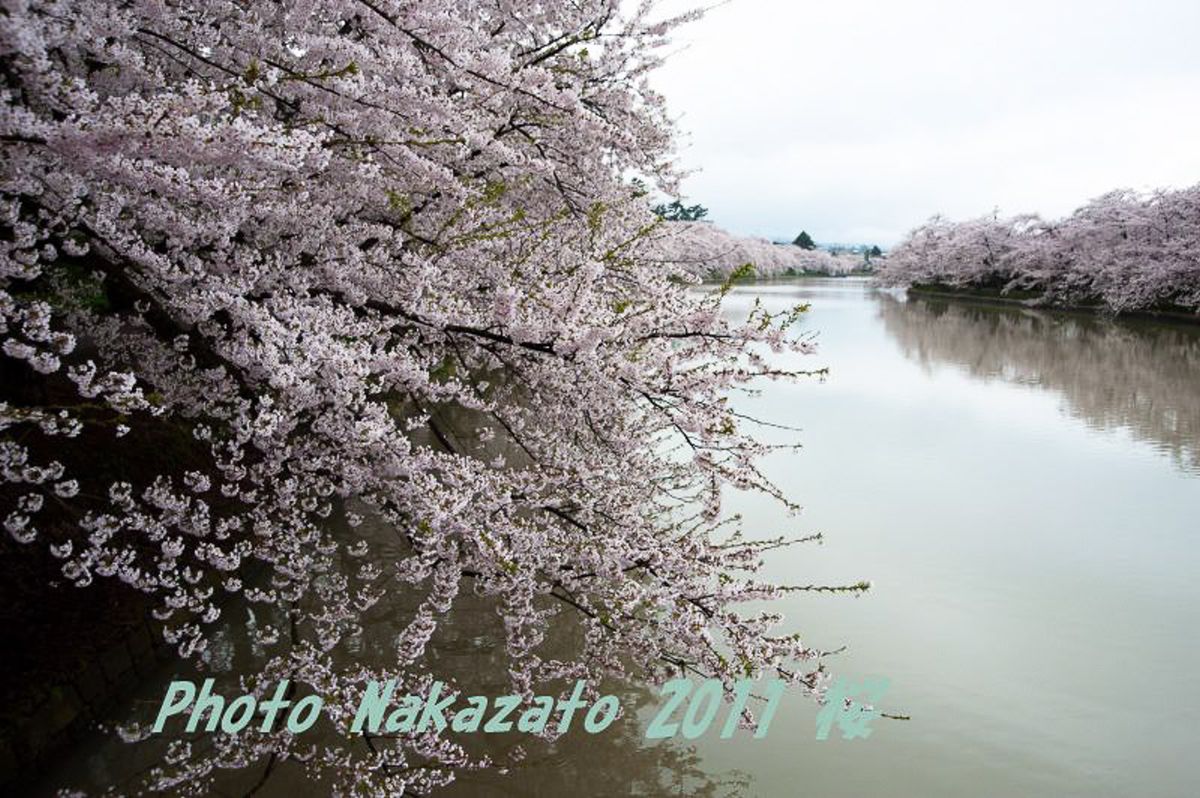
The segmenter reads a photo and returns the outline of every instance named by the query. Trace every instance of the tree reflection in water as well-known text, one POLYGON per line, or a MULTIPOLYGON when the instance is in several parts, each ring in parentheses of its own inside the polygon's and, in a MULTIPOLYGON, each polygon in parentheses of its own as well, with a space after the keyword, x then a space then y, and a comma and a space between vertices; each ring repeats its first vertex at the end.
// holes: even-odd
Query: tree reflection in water
POLYGON ((965 368, 974 377, 1036 386, 1061 393, 1066 411, 1095 429, 1109 430, 1121 428, 1169 456, 1181 470, 1200 473, 1200 326, 1140 320, 1114 320, 1081 314, 1056 313, 967 301, 911 296, 906 301, 886 292, 876 292, 881 321, 907 357, 925 365, 947 363, 965 368))
MULTIPOLYGON (((704 769, 694 747, 683 740, 646 741, 638 710, 658 706, 657 692, 630 682, 601 684, 601 692, 618 696, 625 714, 600 734, 585 733, 579 714, 569 732, 553 742, 522 733, 457 735, 472 755, 488 755, 497 767, 459 773, 459 780, 435 794, 441 796, 563 796, 673 795, 730 798, 744 794, 752 780, 740 770, 714 774, 704 769)), ((511 691, 501 618, 493 600, 466 593, 437 628, 426 655, 437 663, 436 672, 465 695, 503 696, 511 691)), ((206 655, 205 673, 199 675, 188 663, 174 663, 141 689, 134 702, 113 712, 112 723, 152 723, 170 680, 216 678, 215 692, 230 700, 240 694, 238 675, 256 673, 263 658, 247 632, 267 624, 287 629, 287 621, 280 614, 258 609, 256 616, 243 605, 224 609, 224 621, 206 655)), ((65 757, 58 771, 38 788, 47 794, 64 786, 98 792, 108 789, 123 794, 134 792, 148 769, 160 764, 169 742, 180 739, 184 721, 177 717, 166 733, 137 743, 122 743, 112 733, 98 734, 65 757)), ((407 597, 397 595, 371 609, 338 665, 349 670, 386 665, 394 653, 395 641, 412 617, 423 594, 419 591, 407 597)), ((325 794, 328 786, 303 780, 291 762, 252 762, 228 772, 217 781, 220 795, 261 797, 325 794)), ((478 434, 486 422, 479 414, 459 408, 430 408, 459 449, 484 458, 503 457, 510 467, 524 465, 522 454, 505 445, 502 438, 478 434)), ((380 567, 406 556, 408 543, 396 530, 370 516, 356 529, 334 526, 345 534, 367 539, 380 567)), ((569 658, 581 642, 581 629, 572 610, 558 604, 539 652, 545 658, 569 658)), ((338 732, 323 722, 303 734, 318 745, 338 732)), ((550 696, 570 691, 567 684, 549 684, 539 692, 550 696)), ((185 735, 197 749, 206 747, 206 734, 185 735)), ((299 642, 311 635, 301 627, 294 632, 299 642)), ((345 560, 344 568, 357 568, 362 563, 345 560)), ((369 742, 364 738, 362 752, 366 756, 369 742)), ((418 439, 422 444, 437 445, 435 441, 418 439)))

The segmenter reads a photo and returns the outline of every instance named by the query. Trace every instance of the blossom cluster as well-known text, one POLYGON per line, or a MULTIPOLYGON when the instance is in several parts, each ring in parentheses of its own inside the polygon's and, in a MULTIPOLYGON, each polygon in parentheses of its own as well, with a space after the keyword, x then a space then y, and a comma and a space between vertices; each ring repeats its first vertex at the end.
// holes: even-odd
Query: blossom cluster
MULTIPOLYGON (((769 351, 811 352, 811 344, 788 333, 795 314, 723 318, 719 292, 697 292, 690 243, 672 243, 629 179, 637 174, 665 193, 677 190, 671 122, 647 79, 679 18, 660 21, 652 3, 291 0, 269 4, 7 0, 0 19, 0 366, 0 524, 19 545, 46 546, 68 584, 114 579, 152 598, 166 637, 185 656, 202 658, 228 606, 276 619, 244 630, 262 661, 244 687, 260 697, 281 680, 302 681, 337 699, 323 711, 331 724, 351 723, 332 706, 354 705, 373 681, 415 694, 440 679, 428 648, 465 593, 494 600, 513 693, 528 699, 540 683, 631 675, 656 681, 687 673, 733 683, 766 672, 820 691, 819 655, 794 635, 779 635, 770 601, 789 589, 754 578, 765 554, 791 539, 743 534, 720 513, 724 489, 759 490, 796 509, 758 470, 765 446, 729 404, 729 394, 764 378, 789 378, 768 363, 769 351), (369 616, 399 598, 414 604, 384 666, 369 667, 353 655, 369 616), (582 635, 572 656, 550 656, 543 645, 548 622, 564 612, 577 616, 582 635), (391 531, 385 548, 358 534, 367 515, 391 531)), ((422 794, 478 762, 447 739, 419 731, 371 741, 302 742, 285 731, 246 732, 193 747, 182 742, 145 774, 147 790, 203 795, 219 770, 287 759, 343 793, 422 794)))
POLYGON ((1095 199, 1062 220, 1046 221, 1032 215, 1003 218, 997 214, 959 223, 936 217, 915 231, 891 253, 877 273, 883 283, 893 285, 938 284, 959 288, 985 287, 1034 293, 1041 302, 1066 305, 1098 304, 1114 312, 1141 311, 1172 307, 1200 313, 1200 185, 1176 191, 1160 190, 1147 195, 1118 190, 1095 199))
POLYGON ((797 274, 841 276, 863 268, 865 264, 861 257, 850 255, 835 255, 823 250, 808 250, 792 244, 777 244, 763 238, 736 236, 708 222, 675 222, 656 232, 662 257, 674 264, 684 264, 690 271, 704 278, 725 278, 748 264, 753 268, 753 274, 760 277, 774 277, 797 274))

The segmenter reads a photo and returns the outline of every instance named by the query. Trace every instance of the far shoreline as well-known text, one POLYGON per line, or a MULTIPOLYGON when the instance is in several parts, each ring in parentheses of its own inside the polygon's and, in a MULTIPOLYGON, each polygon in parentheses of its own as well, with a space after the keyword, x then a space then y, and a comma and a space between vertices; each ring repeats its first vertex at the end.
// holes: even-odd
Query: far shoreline
MULTIPOLYGON (((1038 311, 1090 316, 1094 318, 1121 321, 1149 321, 1194 326, 1200 325, 1200 312, 1190 313, 1185 310, 1161 310, 1113 311, 1103 305, 1061 304, 1037 304, 1038 295, 1025 291, 1023 296, 1003 295, 998 289, 960 288, 938 285, 923 284, 906 286, 903 290, 914 296, 1038 311)), ((842 274, 802 273, 791 275, 752 276, 742 277, 732 281, 731 286, 750 286, 760 284, 782 283, 805 279, 825 279, 872 278, 877 275, 868 271, 842 274)), ((717 286, 724 284, 720 278, 706 277, 701 284, 717 286)))
POLYGON ((1066 304, 1037 304, 1038 295, 1030 295, 1022 297, 1003 295, 996 289, 963 288, 959 289, 938 285, 910 285, 904 289, 909 293, 917 296, 957 300, 969 300, 974 302, 1042 311, 1049 311, 1082 314, 1119 320, 1134 320, 1168 322, 1189 325, 1200 325, 1200 312, 1190 313, 1185 310, 1154 310, 1114 311, 1102 305, 1066 304))

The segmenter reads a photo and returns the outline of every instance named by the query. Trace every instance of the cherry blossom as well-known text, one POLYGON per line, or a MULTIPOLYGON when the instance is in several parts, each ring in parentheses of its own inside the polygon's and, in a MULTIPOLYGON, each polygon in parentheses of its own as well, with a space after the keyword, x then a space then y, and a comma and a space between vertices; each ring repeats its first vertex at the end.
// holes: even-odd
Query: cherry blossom
MULTIPOLYGON (((0 346, 6 383, 0 406, 0 507, 5 533, 26 545, 48 545, 69 584, 114 578, 156 599, 155 614, 182 655, 201 658, 229 601, 271 618, 247 630, 264 660, 245 688, 257 692, 286 678, 320 690, 335 724, 371 680, 397 679, 400 690, 415 692, 439 679, 427 646, 464 593, 495 598, 514 692, 529 696, 545 681, 627 675, 656 681, 688 672, 733 681, 769 672, 819 690, 818 655, 795 636, 775 636, 776 611, 743 609, 789 590, 753 578, 765 555, 791 539, 742 530, 720 511, 725 489, 759 490, 797 509, 758 469, 766 446, 730 406, 729 394, 764 378, 794 378, 770 366, 770 351, 811 352, 811 343, 786 333, 796 314, 725 320, 718 290, 698 288, 696 261, 758 261, 767 274, 800 262, 798 254, 702 226, 674 229, 652 215, 632 175, 668 194, 677 190, 672 129, 663 100, 646 83, 675 27, 695 15, 661 20, 651 3, 296 0, 268 4, 6 0, 0 16, 0 228, 0 346), (355 664, 351 648, 374 606, 419 598, 385 670, 355 664), (576 614, 584 634, 569 660, 544 655, 542 631, 556 613, 576 614), (387 525, 401 553, 384 557, 358 533, 367 515, 387 525)), ((425 793, 473 762, 453 741, 428 735, 314 744, 297 735, 248 733, 180 747, 148 774, 147 788, 204 795, 218 770, 290 758, 343 793, 425 793)))
POLYGON ((1186 189, 1141 195, 1128 191, 1114 191, 1092 201, 1061 221, 1045 221, 1033 215, 1002 219, 998 214, 957 224, 938 217, 912 232, 902 244, 892 250, 877 276, 888 285, 939 284, 960 288, 983 287, 1034 292, 1041 302, 1054 305, 1099 305, 1113 312, 1171 309, 1200 313, 1200 185, 1186 189))
POLYGON ((767 278, 795 274, 809 274, 840 276, 864 267, 863 260, 850 256, 836 256, 821 250, 808 250, 792 244, 776 244, 761 238, 736 236, 708 222, 674 222, 663 226, 655 232, 660 257, 673 264, 685 264, 693 272, 702 277, 725 278, 749 264, 754 275, 767 278))

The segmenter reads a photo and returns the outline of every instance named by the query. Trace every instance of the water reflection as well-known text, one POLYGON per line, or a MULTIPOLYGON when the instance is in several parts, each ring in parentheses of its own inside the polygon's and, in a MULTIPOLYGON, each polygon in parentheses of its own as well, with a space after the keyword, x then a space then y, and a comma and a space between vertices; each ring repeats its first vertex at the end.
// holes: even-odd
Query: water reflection
MULTIPOLYGON (((695 747, 676 740, 646 742, 639 710, 657 705, 658 696, 646 687, 623 680, 601 684, 600 692, 618 696, 625 714, 600 734, 587 734, 578 722, 555 742, 520 733, 452 735, 474 757, 485 754, 500 767, 462 773, 457 781, 435 793, 439 796, 552 796, 671 795, 731 798, 745 794, 752 780, 737 768, 720 771, 704 765, 695 747)), ((465 591, 431 640, 424 665, 467 695, 499 696, 510 692, 502 622, 494 601, 465 591)), ((278 610, 229 606, 205 657, 205 673, 199 674, 188 662, 169 665, 156 679, 142 686, 133 701, 113 713, 109 722, 151 724, 172 679, 216 678, 214 692, 230 697, 240 694, 239 677, 255 673, 262 667, 264 651, 249 634, 265 623, 285 629, 287 620, 278 610)), ((99 733, 63 758, 57 770, 33 789, 33 795, 51 795, 62 788, 129 794, 138 792, 146 773, 163 760, 170 737, 162 734, 135 744, 122 743, 112 733, 99 733)), ((386 666, 394 657, 395 638, 411 619, 423 595, 399 593, 368 611, 362 631, 337 659, 342 666, 386 666)), ((213 793, 223 795, 289 796, 331 793, 334 785, 308 781, 293 763, 281 760, 268 769, 263 761, 217 775, 213 793)), ((578 651, 583 630, 568 611, 551 617, 540 653, 545 657, 570 658, 578 651)), ((387 563, 407 554, 403 538, 385 523, 370 517, 352 533, 369 541, 376 560, 387 563)), ((456 444, 477 445, 460 422, 477 418, 441 408, 437 415, 455 435, 456 444)), ((330 743, 337 731, 321 722, 305 733, 306 740, 318 744, 330 743)), ((569 686, 562 684, 543 685, 545 694, 558 695, 569 686)), ((349 739, 349 748, 363 755, 363 737, 349 739)), ((206 748, 206 734, 191 736, 199 750, 206 748)), ((344 526, 335 524, 336 531, 351 534, 344 526)))
POLYGON ((996 305, 914 296, 904 300, 886 292, 877 292, 878 312, 885 328, 908 357, 924 365, 946 363, 965 368, 972 376, 1038 386, 1061 393, 1067 413, 1100 430, 1123 429, 1169 456, 1183 471, 1200 472, 1200 328, 1185 325, 1144 321, 1114 321, 1090 316, 1043 312, 996 305))
MULTIPOLYGON (((851 646, 835 667, 845 674, 885 674, 894 681, 887 702, 915 720, 878 727, 869 741, 814 743, 812 706, 797 696, 782 708, 768 738, 699 739, 695 748, 676 743, 648 746, 633 712, 599 735, 574 733, 552 744, 521 736, 479 735, 474 741, 502 760, 519 744, 526 755, 508 771, 467 774, 439 796, 787 795, 856 796, 1189 796, 1195 793, 1190 757, 1200 735, 1179 687, 1195 680, 1199 556, 1194 536, 1200 444, 1200 328, 1148 323, 1110 323, 1094 318, 922 298, 907 302, 869 290, 862 281, 836 278, 738 287, 728 298, 730 314, 743 313, 759 298, 776 313, 802 300, 814 304, 805 328, 821 333, 819 357, 780 362, 781 367, 831 366, 826 383, 773 383, 744 407, 765 420, 803 426, 804 452, 776 456, 765 465, 786 493, 807 505, 801 528, 756 497, 730 497, 730 511, 743 512, 752 531, 827 532, 826 547, 780 551, 764 575, 778 580, 835 583, 870 577, 877 589, 862 600, 789 599, 785 632, 801 631, 825 647, 851 646), (1179 470, 1157 455, 1139 457, 1149 444, 1171 456, 1179 470), (1092 435, 1071 417, 1111 434, 1092 435)), ((431 666, 469 691, 493 695, 508 692, 500 621, 493 605, 467 593, 433 641, 431 666)), ((161 752, 99 738, 68 758, 45 786, 127 787, 127 775, 156 761, 161 752)), ((402 596, 377 606, 348 660, 384 664, 414 606, 402 596)), ((467 411, 426 407, 453 447, 520 466, 520 455, 476 434, 488 421, 467 411)), ((231 608, 209 662, 229 694, 238 673, 254 671, 256 658, 242 637, 248 616, 231 608)), ((405 542, 390 527, 376 523, 359 528, 381 564, 405 555, 405 542)), ((283 766, 258 790, 258 796, 329 794, 283 766)), ((546 656, 569 656, 579 631, 564 615, 556 618, 546 642, 546 656)), ((223 795, 245 795, 263 772, 260 762, 223 787, 223 795)), ((613 684, 626 709, 658 703, 645 689, 613 684)), ((141 712, 152 714, 163 695, 170 671, 142 691, 141 712)), ((255 623, 283 625, 260 611, 255 623)))

